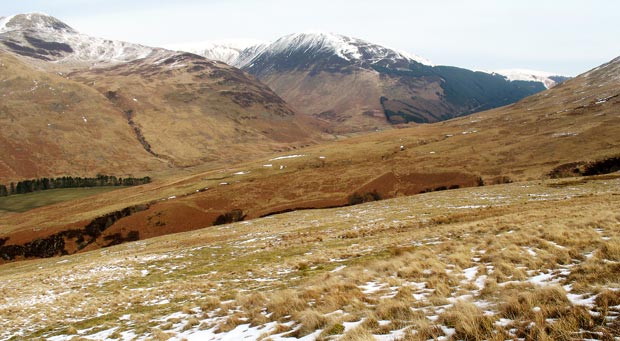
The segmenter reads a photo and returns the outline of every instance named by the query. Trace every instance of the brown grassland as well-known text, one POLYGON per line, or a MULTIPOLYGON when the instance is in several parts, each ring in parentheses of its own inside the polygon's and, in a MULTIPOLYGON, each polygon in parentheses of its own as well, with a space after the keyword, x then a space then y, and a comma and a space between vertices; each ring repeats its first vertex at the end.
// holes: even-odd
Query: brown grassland
POLYGON ((587 339, 616 340, 620 330, 620 176, 613 174, 586 178, 535 181, 435 192, 341 208, 299 211, 130 243, 60 258, 26 261, 2 265, 0 276, 0 338, 72 340, 106 338, 110 339, 167 340, 248 337, 276 341, 289 338, 360 340, 474 340, 535 339, 562 340, 587 339))

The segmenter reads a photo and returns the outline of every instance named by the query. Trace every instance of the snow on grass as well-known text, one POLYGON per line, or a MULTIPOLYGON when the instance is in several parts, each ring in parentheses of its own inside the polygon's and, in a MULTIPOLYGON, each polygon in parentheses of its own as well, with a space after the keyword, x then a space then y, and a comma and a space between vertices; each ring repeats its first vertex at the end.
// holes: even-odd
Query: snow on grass
MULTIPOLYGON (((107 340, 111 340, 110 336, 111 337, 119 327, 114 327, 112 328, 89 335, 87 334, 89 330, 84 330, 78 331, 78 336, 87 335, 89 340, 100 340, 102 341, 107 340)), ((69 341, 74 339, 77 335, 60 335, 58 336, 50 337, 46 340, 53 341, 69 341)), ((124 338, 123 336, 122 340, 131 340, 131 338, 124 338)))
POLYGON ((287 159, 298 158, 306 156, 307 155, 301 154, 296 154, 294 155, 290 155, 282 156, 270 159, 267 161, 273 161, 287 159))
POLYGON ((467 280, 468 281, 472 282, 476 277, 477 271, 478 273, 478 267, 476 266, 465 269, 463 269, 463 274, 467 280))
MULTIPOLYGON (((588 307, 595 313, 595 294, 582 285, 574 292, 568 281, 572 270, 582 262, 589 262, 588 257, 569 260, 571 264, 550 263, 538 268, 538 264, 555 252, 562 254, 575 251, 580 255, 595 255, 602 240, 596 233, 591 244, 583 247, 563 238, 557 240, 566 246, 559 245, 552 240, 569 230, 553 232, 557 224, 546 221, 519 221, 518 215, 486 225, 479 235, 465 224, 431 224, 432 219, 439 214, 479 214, 459 211, 457 206, 485 204, 490 201, 525 203, 531 192, 549 194, 548 200, 555 200, 574 190, 565 187, 560 190, 549 188, 549 193, 533 184, 535 188, 512 185, 510 193, 499 193, 496 186, 463 194, 459 190, 448 193, 452 201, 437 197, 443 193, 415 197, 416 208, 405 207, 403 198, 341 209, 299 212, 204 230, 200 234, 211 234, 207 242, 188 242, 187 249, 142 254, 150 240, 92 253, 107 257, 105 262, 98 261, 87 266, 76 266, 77 257, 68 262, 53 262, 53 266, 72 268, 64 276, 91 276, 82 283, 63 283, 62 287, 77 291, 77 295, 85 294, 84 288, 108 279, 121 281, 108 286, 129 297, 116 304, 131 304, 111 312, 95 310, 91 316, 114 313, 116 317, 108 326, 121 326, 115 335, 126 341, 129 334, 138 340, 155 339, 151 331, 140 331, 135 321, 142 316, 134 312, 149 308, 147 318, 141 322, 170 334, 173 340, 254 340, 262 336, 274 340, 294 340, 290 331, 300 327, 300 321, 293 321, 294 312, 284 320, 288 330, 271 336, 285 324, 270 321, 266 308, 260 310, 266 319, 265 323, 251 326, 249 319, 241 314, 240 324, 227 332, 216 333, 216 326, 241 309, 231 297, 259 292, 269 297, 280 284, 295 291, 302 298, 306 283, 323 277, 355 284, 364 296, 362 310, 354 315, 329 317, 341 320, 346 332, 363 322, 380 302, 402 299, 395 294, 408 293, 411 309, 424 314, 431 324, 447 333, 438 339, 448 339, 454 330, 442 325, 440 316, 460 300, 471 301, 485 315, 493 317, 494 325, 509 330, 519 322, 501 318, 499 308, 503 302, 485 290, 486 283, 491 290, 496 281, 498 297, 521 286, 525 292, 530 288, 562 284, 571 303, 588 307), (500 254, 510 246, 517 245, 515 255, 523 258, 513 266, 523 276, 517 280, 491 259, 485 255, 500 254), (394 230, 382 235, 380 228, 399 227, 397 244, 407 248, 404 256, 385 255, 382 251, 395 246, 394 230), (312 244, 299 233, 303 228, 311 229, 311 235, 320 230, 325 241, 339 243, 333 249, 326 243, 312 244), (207 296, 218 297, 224 310, 200 311, 201 299, 207 296), (412 279, 401 276, 399 268, 383 269, 395 264, 399 267, 408 266, 410 261, 421 262, 412 279), (354 229, 372 233, 356 239, 340 239, 339 234, 354 229), (303 261, 311 265, 304 276, 296 265, 303 261), (293 256, 288 255, 289 245, 296 249, 293 256), (117 253, 120 248, 132 253, 117 253), (462 253, 459 259, 448 257, 462 253), (262 249, 268 239, 270 247, 262 249), (236 260, 245 262, 241 268, 236 260), (274 260, 273 265, 262 260, 274 260), (347 261, 347 265, 332 263, 347 261), (432 262, 433 254, 439 262, 432 262), (232 237, 219 242, 225 236, 232 237), (463 243, 463 250, 457 249, 463 243)), ((60 291, 42 291, 20 295, 34 299, 35 309, 48 305, 53 306, 65 300, 60 291), (53 302, 45 302, 43 297, 55 297, 53 302)), ((375 339, 392 339, 403 335, 408 322, 380 322, 383 337, 375 331, 375 339)), ((24 335, 45 327, 44 322, 29 330, 34 322, 22 316, 21 326, 0 334, 0 340, 20 332, 24 335)), ((57 340, 69 340, 76 336, 90 339, 108 325, 88 331, 78 327, 80 335, 57 336, 57 340)), ((18 286, 3 279, 0 283, 1 292, 12 293, 18 286)), ((600 232, 615 238, 614 225, 606 225, 603 218, 600 232)), ((316 339, 322 329, 305 336, 304 340, 316 339)), ((13 323, 0 317, 1 330, 13 323)), ((56 329, 43 337, 64 333, 63 329, 56 329)), ((105 287, 88 293, 94 295, 109 289, 105 287)), ((307 302, 310 306, 321 303, 316 299, 307 302)))
POLYGON ((346 265, 341 265, 343 266, 340 266, 330 271, 331 273, 335 273, 340 271, 346 268, 346 265))
MULTIPOLYGON (((567 297, 569 301, 575 305, 579 305, 589 307, 593 307, 596 297, 596 295, 583 294, 579 294, 567 293, 567 297)), ((569 291, 571 290, 566 290, 569 291)))
POLYGON ((363 293, 368 295, 369 294, 375 293, 385 288, 387 284, 383 283, 371 282, 367 282, 366 284, 358 286, 362 291, 363 293))

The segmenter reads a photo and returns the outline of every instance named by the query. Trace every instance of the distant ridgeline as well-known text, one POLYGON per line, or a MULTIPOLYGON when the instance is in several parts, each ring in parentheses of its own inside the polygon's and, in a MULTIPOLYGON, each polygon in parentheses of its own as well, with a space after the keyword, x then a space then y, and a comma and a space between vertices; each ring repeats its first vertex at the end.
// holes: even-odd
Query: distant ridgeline
POLYGON ((75 177, 67 176, 56 178, 43 178, 20 181, 16 183, 11 182, 8 186, 4 185, 0 185, 0 197, 18 194, 22 194, 52 189, 69 188, 97 187, 112 186, 133 186, 151 183, 151 178, 147 176, 141 178, 127 177, 120 177, 104 175, 97 175, 97 177, 91 178, 75 177))

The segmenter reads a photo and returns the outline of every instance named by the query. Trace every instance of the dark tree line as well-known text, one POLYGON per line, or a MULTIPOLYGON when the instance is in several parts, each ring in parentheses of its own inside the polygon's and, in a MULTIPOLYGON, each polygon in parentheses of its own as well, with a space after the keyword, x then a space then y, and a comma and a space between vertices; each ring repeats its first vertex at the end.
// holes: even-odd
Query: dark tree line
POLYGON ((142 178, 126 177, 120 177, 104 175, 98 175, 94 178, 82 177, 75 177, 67 176, 56 178, 43 178, 27 180, 23 180, 16 183, 11 182, 8 187, 5 185, 0 185, 0 197, 17 194, 22 194, 51 189, 68 188, 94 187, 113 186, 133 186, 145 184, 151 182, 151 178, 147 176, 142 178))

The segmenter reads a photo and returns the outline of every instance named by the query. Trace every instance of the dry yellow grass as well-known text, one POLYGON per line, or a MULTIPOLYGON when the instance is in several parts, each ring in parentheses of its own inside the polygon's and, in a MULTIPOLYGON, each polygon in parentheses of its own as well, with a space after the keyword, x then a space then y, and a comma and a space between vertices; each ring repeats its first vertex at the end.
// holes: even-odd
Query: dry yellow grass
POLYGON ((545 182, 520 183, 423 194, 338 209, 300 211, 170 236, 161 237, 72 256, 2 265, 0 276, 0 337, 24 333, 19 339, 68 335, 66 325, 91 333, 117 328, 117 333, 130 332, 149 338, 165 337, 157 331, 180 338, 193 333, 212 333, 213 337, 250 330, 264 339, 314 335, 317 339, 371 340, 374 334, 404 340, 444 337, 494 340, 504 338, 560 339, 570 335, 587 338, 592 333, 614 336, 614 324, 620 314, 615 242, 620 236, 620 179, 581 182, 571 187, 548 188, 545 182), (358 236, 340 238, 352 229, 367 231, 358 236), (449 216, 451 223, 433 221, 437 216, 449 216), (532 194, 545 194, 545 200, 532 200, 532 194), (490 204, 488 197, 503 197, 490 204), (479 209, 481 202, 492 207, 479 209))

